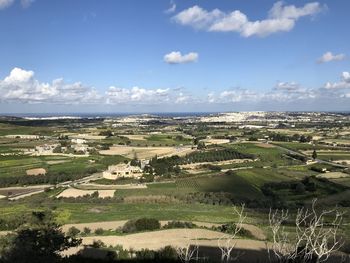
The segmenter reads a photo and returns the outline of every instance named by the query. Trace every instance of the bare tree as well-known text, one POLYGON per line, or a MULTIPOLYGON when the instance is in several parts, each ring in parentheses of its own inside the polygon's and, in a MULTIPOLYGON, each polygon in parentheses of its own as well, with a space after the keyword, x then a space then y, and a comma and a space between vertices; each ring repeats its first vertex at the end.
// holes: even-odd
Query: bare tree
POLYGON ((179 246, 175 248, 178 256, 182 262, 189 263, 191 260, 198 261, 199 257, 198 255, 199 251, 199 247, 197 238, 195 237, 193 238, 190 232, 187 229, 186 234, 186 242, 181 246, 179 246))
POLYGON ((237 236, 241 230, 243 226, 243 223, 246 218, 246 213, 244 212, 245 208, 245 206, 243 203, 239 209, 235 205, 233 214, 237 216, 238 218, 236 223, 235 223, 233 231, 222 236, 218 241, 218 246, 221 251, 221 261, 223 262, 236 261, 242 254, 240 253, 236 254, 233 258, 232 253, 237 244, 237 236))
POLYGON ((327 261, 331 254, 339 249, 342 245, 338 237, 338 232, 342 222, 343 214, 339 212, 336 208, 331 210, 324 210, 319 213, 316 210, 316 199, 312 201, 311 209, 302 208, 297 210, 295 221, 294 230, 292 234, 287 231, 283 225, 283 223, 289 219, 288 211, 278 210, 272 211, 270 208, 269 219, 270 227, 272 234, 272 245, 267 247, 270 258, 270 246, 271 248, 275 259, 282 263, 297 260, 300 262, 309 262, 314 261, 318 263, 327 261), (328 218, 328 222, 326 222, 325 218, 328 218))

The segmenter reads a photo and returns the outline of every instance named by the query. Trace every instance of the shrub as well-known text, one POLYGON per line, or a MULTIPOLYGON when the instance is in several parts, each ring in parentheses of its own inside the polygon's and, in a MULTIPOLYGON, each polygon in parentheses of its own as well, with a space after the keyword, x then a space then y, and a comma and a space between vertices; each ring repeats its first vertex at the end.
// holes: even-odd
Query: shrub
POLYGON ((305 193, 306 189, 305 185, 302 183, 297 183, 295 187, 295 191, 297 194, 301 194, 305 193))
POLYGON ((100 240, 94 240, 92 244, 91 243, 91 247, 96 248, 102 248, 106 247, 105 243, 100 240))
POLYGON ((158 258, 161 259, 172 260, 176 260, 178 257, 177 251, 171 246, 165 246, 165 247, 160 249, 158 252, 158 258))
POLYGON ((94 231, 96 235, 102 235, 103 233, 104 232, 102 228, 98 228, 94 231))
POLYGON ((73 226, 69 228, 67 234, 71 236, 76 237, 81 231, 77 228, 73 226))
POLYGON ((141 250, 136 252, 136 258, 140 260, 153 260, 155 258, 156 252, 152 250, 147 249, 143 249, 141 250))
POLYGON ((122 232, 126 233, 130 233, 134 232, 150 230, 155 230, 160 229, 160 223, 157 219, 147 218, 139 218, 141 219, 134 220, 130 220, 127 222, 125 224, 122 229, 122 232))
POLYGON ((84 226, 83 233, 87 235, 91 233, 91 229, 87 227, 85 227, 84 226))
MULTIPOLYGON (((216 228, 218 229, 215 230, 219 230, 221 232, 230 234, 234 233, 234 232, 236 228, 236 224, 234 223, 227 223, 229 224, 224 224, 216 228)), ((239 236, 242 236, 251 238, 253 237, 252 233, 248 230, 242 227, 238 233, 239 236)))
POLYGON ((163 226, 164 229, 181 228, 193 228, 197 226, 191 222, 172 221, 169 222, 163 226))

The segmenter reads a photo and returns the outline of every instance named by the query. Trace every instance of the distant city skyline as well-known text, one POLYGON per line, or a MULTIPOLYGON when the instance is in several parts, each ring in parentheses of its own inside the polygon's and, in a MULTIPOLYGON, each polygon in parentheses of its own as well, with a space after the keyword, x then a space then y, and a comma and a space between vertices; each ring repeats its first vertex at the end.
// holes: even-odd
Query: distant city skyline
POLYGON ((0 28, 1 32, 0 65, 0 113, 30 113, 145 112, 216 112, 239 111, 350 111, 350 36, 348 33, 350 2, 345 0, 306 1, 300 0, 275 1, 271 0, 200 1, 158 0, 150 1, 74 0, 0 0, 0 28))

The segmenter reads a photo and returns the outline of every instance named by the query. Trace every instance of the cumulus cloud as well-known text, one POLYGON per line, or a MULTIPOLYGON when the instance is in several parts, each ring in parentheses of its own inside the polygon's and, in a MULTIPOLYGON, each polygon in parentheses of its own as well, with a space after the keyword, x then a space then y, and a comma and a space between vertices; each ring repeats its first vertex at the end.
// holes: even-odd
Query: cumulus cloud
POLYGON ((333 61, 340 61, 345 59, 346 55, 344 54, 332 54, 332 52, 327 52, 321 56, 318 60, 317 62, 320 63, 325 63, 333 61))
POLYGON ((325 85, 325 89, 350 89, 350 72, 343 72, 341 76, 341 78, 340 82, 327 82, 325 85))
POLYGON ((221 101, 226 102, 238 102, 250 100, 250 101, 254 101, 260 98, 261 95, 251 90, 240 88, 236 88, 234 89, 228 90, 221 92, 218 99, 221 101))
POLYGON ((4 9, 10 6, 14 3, 14 0, 0 0, 0 10, 4 9))
POLYGON ((195 62, 197 61, 199 56, 198 53, 192 52, 182 55, 181 52, 178 51, 174 51, 169 53, 164 56, 164 61, 169 64, 179 64, 186 63, 195 62))
POLYGON ((320 12, 323 8, 318 2, 308 3, 302 7, 298 7, 291 5, 287 6, 281 1, 275 3, 269 12, 268 17, 263 20, 250 21, 247 16, 239 10, 227 13, 217 9, 210 11, 208 11, 196 5, 180 12, 172 18, 176 23, 187 26, 190 26, 198 30, 214 31, 219 32, 236 32, 245 37, 256 36, 264 37, 277 32, 285 31, 289 31, 294 28, 296 21, 302 17, 315 15, 320 12))
POLYGON ((210 103, 224 104, 231 103, 252 103, 256 104, 263 103, 261 104, 288 103, 296 103, 300 102, 305 103, 324 101, 337 101, 344 103, 343 99, 350 99, 350 72, 343 72, 341 75, 341 80, 338 82, 327 82, 323 87, 313 88, 304 87, 296 82, 278 82, 272 89, 263 91, 257 91, 241 88, 234 88, 222 91, 217 94, 210 92, 207 96, 207 102, 210 103))
POLYGON ((130 89, 122 88, 112 86, 105 92, 106 100, 107 104, 118 104, 134 102, 141 104, 154 103, 159 103, 169 101, 169 89, 147 89, 136 87, 130 89))
POLYGON ((88 103, 92 103, 100 101, 101 97, 95 89, 83 85, 79 82, 69 84, 65 83, 63 79, 57 79, 52 81, 52 83, 43 83, 34 78, 34 71, 27 71, 20 68, 14 68, 7 77, 0 81, 0 100, 8 102, 41 103, 52 103, 69 104, 88 103))
POLYGON ((81 82, 67 83, 61 78, 54 80, 50 83, 41 82, 35 78, 35 72, 19 68, 15 68, 11 70, 10 74, 0 81, 0 102, 35 103, 58 104, 125 104, 129 103, 142 104, 162 104, 170 102, 183 103, 189 99, 189 97, 180 92, 178 96, 174 91, 167 88, 149 89, 141 88, 136 86, 131 88, 122 88, 111 86, 104 92, 98 92, 95 88, 83 85, 81 82))
POLYGON ((342 72, 340 81, 334 82, 327 82, 324 86, 317 88, 307 88, 296 82, 278 82, 275 86, 268 90, 255 90, 243 88, 231 88, 220 92, 208 91, 207 94, 200 93, 194 94, 185 89, 155 88, 148 89, 140 87, 123 88, 112 86, 104 91, 99 91, 91 87, 84 85, 80 82, 66 83, 62 78, 56 79, 49 83, 41 82, 35 78, 35 73, 30 70, 26 70, 19 68, 14 68, 9 75, 0 80, 0 103, 31 103, 56 104, 67 105, 71 104, 80 105, 136 105, 146 105, 150 106, 163 105, 190 105, 194 107, 200 105, 227 104, 244 103, 256 105, 269 105, 283 103, 284 105, 288 103, 304 103, 324 101, 333 101, 340 100, 344 105, 350 97, 350 72, 342 72))
MULTIPOLYGON (((10 7, 15 1, 16 0, 0 0, 0 10, 3 9, 10 7)), ((20 5, 21 3, 22 8, 27 8, 33 3, 34 3, 35 0, 20 0, 20 5)))
POLYGON ((175 101, 176 104, 180 104, 190 102, 188 101, 192 98, 188 95, 183 94, 185 93, 180 92, 175 101))
POLYGON ((299 91, 301 87, 300 86, 298 83, 294 82, 278 82, 275 87, 276 90, 280 90, 290 92, 294 92, 299 91))
POLYGON ((177 7, 174 1, 170 1, 170 7, 163 12, 167 14, 174 13, 176 11, 176 7, 177 7))

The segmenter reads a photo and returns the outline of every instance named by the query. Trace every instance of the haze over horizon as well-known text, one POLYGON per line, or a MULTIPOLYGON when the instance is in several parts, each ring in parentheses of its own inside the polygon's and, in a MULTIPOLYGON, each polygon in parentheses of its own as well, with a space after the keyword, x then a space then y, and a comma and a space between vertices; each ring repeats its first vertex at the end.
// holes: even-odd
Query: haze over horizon
POLYGON ((236 111, 350 111, 350 36, 348 32, 350 2, 345 0, 304 1, 300 0, 276 1, 206 1, 143 1, 81 0, 72 1, 64 0, 0 0, 0 28, 1 32, 0 65, 0 113, 84 113, 99 112, 103 113, 132 112, 213 112, 236 111))

